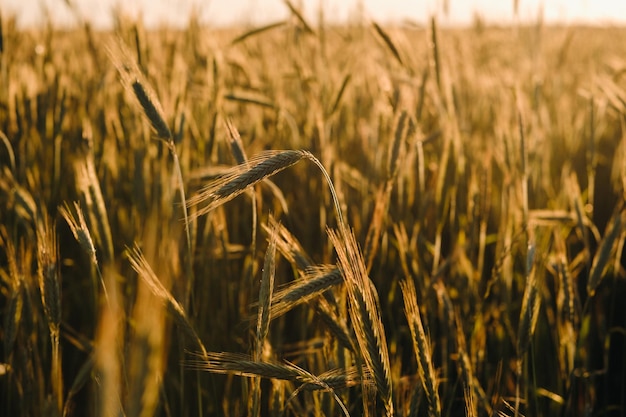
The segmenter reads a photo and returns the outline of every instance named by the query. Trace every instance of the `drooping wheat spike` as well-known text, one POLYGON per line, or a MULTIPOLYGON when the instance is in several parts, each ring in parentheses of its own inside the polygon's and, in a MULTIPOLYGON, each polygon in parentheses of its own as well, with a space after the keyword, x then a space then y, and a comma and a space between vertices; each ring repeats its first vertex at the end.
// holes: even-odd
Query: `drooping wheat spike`
POLYGON ((269 151, 263 152, 249 159, 248 163, 234 167, 219 179, 206 187, 199 193, 188 201, 188 207, 207 204, 196 212, 197 217, 206 214, 219 206, 243 193, 247 188, 295 164, 303 159, 308 159, 316 165, 323 175, 331 192, 334 207, 338 222, 341 228, 345 228, 345 223, 339 199, 330 176, 320 161, 308 151, 298 150, 285 150, 281 151, 269 151))
POLYGON ((429 415, 432 417, 437 417, 441 416, 441 405, 438 390, 438 383, 432 360, 432 355, 429 341, 424 330, 418 305, 415 287, 412 279, 404 279, 400 281, 405 307, 405 311, 413 341, 413 348, 416 355, 418 366, 418 372, 429 406, 429 415))
POLYGON ((329 230, 329 235, 337 253, 349 298, 349 310, 350 316, 362 357, 375 382, 380 397, 383 402, 386 414, 390 416, 394 416, 394 411, 389 354, 377 296, 374 286, 367 274, 364 260, 353 233, 342 227, 339 232, 329 230))
POLYGON ((297 306, 310 301, 334 286, 343 283, 343 278, 340 270, 335 265, 321 265, 308 268, 303 276, 289 285, 276 292, 271 308, 272 317, 277 317, 283 315, 297 306))
POLYGON ((189 368, 221 374, 228 374, 249 377, 257 377, 283 380, 303 384, 305 390, 315 390, 342 389, 358 385, 361 381, 358 368, 340 369, 328 371, 318 376, 313 376, 308 372, 288 362, 258 361, 253 360, 249 355, 226 352, 208 352, 206 356, 201 356, 197 359, 187 360, 185 365, 189 368))
POLYGON ((254 157, 249 159, 247 163, 236 166, 221 178, 203 189, 198 195, 191 197, 188 201, 188 206, 195 206, 206 204, 205 206, 198 209, 197 214, 199 216, 206 214, 221 205, 233 199, 250 187, 271 176, 291 166, 310 155, 308 152, 296 150, 287 150, 283 151, 272 151, 264 152, 254 157))

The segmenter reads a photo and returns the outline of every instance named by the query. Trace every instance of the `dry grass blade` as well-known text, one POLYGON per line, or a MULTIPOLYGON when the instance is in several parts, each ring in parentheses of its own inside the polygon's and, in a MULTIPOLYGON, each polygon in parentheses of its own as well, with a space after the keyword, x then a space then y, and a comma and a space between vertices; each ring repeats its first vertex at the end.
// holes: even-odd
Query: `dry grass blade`
POLYGON ((240 93, 228 93, 224 95, 225 99, 242 103, 247 104, 252 104, 271 109, 276 109, 276 104, 266 97, 262 97, 242 94, 240 93))
POLYGON ((250 187, 271 176, 295 164, 304 158, 309 157, 309 153, 305 151, 293 150, 287 150, 283 151, 270 151, 262 153, 250 159, 247 163, 235 167, 229 172, 221 178, 208 186, 197 195, 189 199, 187 203, 189 207, 207 203, 207 205, 199 209, 196 214, 198 216, 203 215, 238 196, 250 187))
POLYGON ((606 228, 605 234, 595 255, 592 264, 587 285, 587 291, 590 297, 593 297, 604 276, 605 269, 609 264, 610 255, 615 252, 615 248, 618 238, 623 231, 623 221, 624 211, 621 203, 606 228))
POLYGON ((394 416, 390 363, 385 332, 383 327, 377 295, 374 286, 367 274, 365 263, 353 233, 342 228, 340 234, 332 230, 329 231, 330 238, 336 250, 349 297, 350 315, 362 357, 376 384, 378 393, 384 404, 387 416, 394 416))
POLYGON ((165 303, 173 317, 176 322, 181 328, 197 345, 202 352, 206 354, 206 350, 199 336, 190 322, 182 306, 164 286, 154 272, 139 248, 136 246, 132 249, 127 250, 127 256, 131 265, 153 294, 165 303))
POLYGON ((287 22, 283 20, 252 29, 238 36, 230 42, 232 46, 243 41, 250 37, 260 34, 285 25, 287 22))
POLYGON ((397 48, 393 42, 391 38, 376 22, 372 22, 372 26, 377 34, 379 35, 387 47, 395 58, 400 64, 402 66, 404 66, 404 63, 401 57, 397 48))
POLYGON ((429 413, 431 417, 441 415, 441 405, 438 392, 438 384, 432 360, 432 355, 429 341, 424 330, 418 305, 415 287, 412 280, 407 279, 400 281, 404 302, 406 315, 413 342, 413 348, 416 355, 418 366, 418 371, 429 406, 429 413))
POLYGON ((315 31, 312 29, 311 25, 308 24, 304 18, 302 13, 288 0, 285 0, 284 2, 291 12, 298 20, 305 30, 307 32, 311 34, 315 35, 315 31))
POLYGON ((332 106, 330 112, 327 114, 330 116, 334 114, 339 107, 342 98, 351 79, 352 75, 352 74, 348 73, 344 78, 332 106))

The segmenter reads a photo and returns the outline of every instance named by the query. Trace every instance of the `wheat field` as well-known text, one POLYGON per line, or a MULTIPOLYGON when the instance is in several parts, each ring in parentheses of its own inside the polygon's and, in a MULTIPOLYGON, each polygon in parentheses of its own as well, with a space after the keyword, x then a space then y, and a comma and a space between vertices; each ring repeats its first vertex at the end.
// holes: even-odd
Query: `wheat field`
POLYGON ((626 47, 626 29, 544 26, 489 27, 479 20, 467 29, 440 28, 434 18, 426 25, 391 26, 361 20, 340 26, 309 22, 288 1, 290 19, 255 28, 212 29, 191 18, 186 29, 145 29, 142 23, 117 14, 113 31, 97 32, 87 23, 72 31, 48 25, 37 30, 19 30, 13 17, 0 18, 0 415, 19 416, 626 416, 626 259, 624 251, 626 211, 626 47))

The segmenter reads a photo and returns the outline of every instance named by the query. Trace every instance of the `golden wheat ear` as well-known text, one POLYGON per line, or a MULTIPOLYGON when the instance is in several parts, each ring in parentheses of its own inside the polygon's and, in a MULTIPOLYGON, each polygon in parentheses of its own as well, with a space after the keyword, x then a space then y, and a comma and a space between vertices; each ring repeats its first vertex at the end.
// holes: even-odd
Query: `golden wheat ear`
POLYGON ((192 259, 192 243, 187 206, 184 180, 182 170, 173 135, 166 121, 165 113, 155 91, 141 71, 138 65, 122 41, 118 39, 117 43, 111 43, 108 47, 109 56, 119 72, 124 87, 132 92, 158 137, 165 142, 171 154, 174 165, 174 172, 178 180, 178 191, 180 196, 183 213, 187 243, 189 254, 187 261, 188 273, 192 273, 191 263, 192 259))
POLYGON ((110 58, 117 69, 120 75, 123 86, 132 92, 158 137, 166 141, 173 141, 173 136, 169 127, 165 119, 164 111, 161 104, 157 98, 157 94, 148 82, 135 61, 130 52, 121 40, 108 45, 108 50, 110 58))
POLYGON ((430 343, 423 326, 417 299, 415 286, 412 279, 403 279, 400 283, 405 306, 405 312, 412 338, 413 344, 413 349, 417 359, 418 367, 418 372, 429 406, 429 416, 441 416, 441 405, 438 390, 438 384, 434 367, 432 361, 432 356, 430 343))
POLYGON ((349 304, 349 312, 362 358, 374 380, 378 394, 383 403, 387 416, 394 416, 394 410, 390 361, 385 333, 380 312, 380 307, 377 293, 367 273, 364 260, 353 233, 342 226, 339 232, 330 230, 329 235, 337 254, 340 267, 348 294, 349 304))
POLYGON ((295 164, 310 155, 308 152, 299 150, 285 150, 283 151, 267 151, 255 156, 244 163, 234 167, 218 180, 207 186, 198 194, 190 198, 187 203, 189 207, 196 206, 203 206, 197 212, 197 217, 206 214, 221 205, 233 199, 241 194, 250 187, 271 176, 295 164))

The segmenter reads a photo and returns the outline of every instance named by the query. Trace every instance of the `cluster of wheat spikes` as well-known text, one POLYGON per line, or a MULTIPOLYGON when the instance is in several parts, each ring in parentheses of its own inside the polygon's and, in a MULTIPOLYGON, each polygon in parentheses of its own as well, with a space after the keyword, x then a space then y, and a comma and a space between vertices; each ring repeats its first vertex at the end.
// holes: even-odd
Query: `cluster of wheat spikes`
POLYGON ((487 27, 480 21, 468 29, 440 29, 434 17, 426 26, 410 23, 397 27, 355 20, 341 27, 326 24, 323 8, 316 27, 288 0, 289 19, 246 30, 208 29, 192 18, 185 30, 146 30, 141 23, 116 14, 113 32, 97 32, 84 20, 78 30, 62 31, 50 24, 38 31, 18 30, 15 18, 0 17, 0 414, 27 416, 455 416, 626 415, 626 253, 626 86, 623 29, 553 28, 541 24, 504 29, 487 27))

